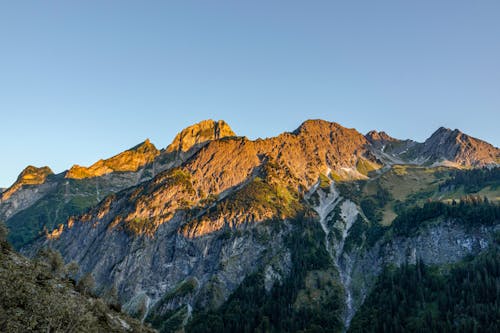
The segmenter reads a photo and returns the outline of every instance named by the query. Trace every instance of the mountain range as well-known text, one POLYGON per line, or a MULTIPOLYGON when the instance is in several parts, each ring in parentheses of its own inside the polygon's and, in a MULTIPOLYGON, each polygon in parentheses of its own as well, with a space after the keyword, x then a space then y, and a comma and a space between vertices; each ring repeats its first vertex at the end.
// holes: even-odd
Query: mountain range
POLYGON ((30 257, 46 247, 59 251, 66 262, 75 261, 80 265, 79 277, 91 273, 96 282, 97 293, 115 288, 124 311, 162 331, 239 331, 314 331, 319 327, 332 331, 365 329, 360 313, 368 311, 363 306, 378 289, 377 277, 384 276, 386 267, 421 263, 442 267, 462 262, 468 256, 490 251, 498 246, 499 219, 498 215, 500 150, 489 143, 455 130, 440 127, 424 143, 393 138, 384 132, 371 131, 365 135, 335 123, 319 120, 307 120, 295 130, 271 138, 252 140, 234 133, 225 121, 206 120, 182 130, 165 149, 157 149, 148 139, 125 152, 85 167, 76 165, 57 175, 48 167, 26 167, 12 186, 2 191, 0 199, 0 219, 5 221, 10 231, 8 240, 22 253, 30 257))

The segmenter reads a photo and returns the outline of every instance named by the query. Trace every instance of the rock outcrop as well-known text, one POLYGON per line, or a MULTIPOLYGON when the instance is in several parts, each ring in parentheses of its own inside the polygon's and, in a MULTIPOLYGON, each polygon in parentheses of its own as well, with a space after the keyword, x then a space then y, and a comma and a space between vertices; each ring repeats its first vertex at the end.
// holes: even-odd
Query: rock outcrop
POLYGON ((457 129, 453 130, 447 128, 441 127, 428 138, 419 149, 418 154, 423 156, 433 163, 443 163, 450 162, 462 167, 479 167, 489 165, 494 165, 500 163, 500 150, 492 145, 486 142, 463 133, 457 129))
POLYGON ((115 172, 135 172, 147 164, 152 162, 161 152, 147 139, 142 143, 130 149, 108 159, 104 160, 100 160, 89 167, 84 167, 75 165, 68 170, 65 176, 66 178, 75 179, 79 179, 96 177, 115 172))
MULTIPOLYGON (((286 279, 294 264, 288 244, 292 233, 298 228, 293 222, 304 216, 318 221, 324 236, 317 239, 327 253, 328 272, 308 272, 308 284, 313 285, 314 276, 334 282, 344 290, 345 308, 342 318, 346 326, 371 286, 368 277, 374 279, 385 263, 399 264, 412 258, 412 252, 440 263, 457 261, 465 255, 482 250, 475 245, 460 252, 461 246, 452 244, 453 234, 461 242, 481 244, 491 242, 491 229, 474 230, 474 237, 450 220, 437 229, 405 239, 395 238, 388 243, 377 242, 361 246, 350 239, 360 232, 359 222, 377 228, 376 213, 367 214, 378 197, 388 201, 389 195, 377 186, 371 201, 362 203, 360 188, 381 177, 395 164, 424 164, 430 166, 437 161, 452 160, 458 165, 472 167, 490 164, 498 153, 497 148, 466 136, 440 131, 424 143, 395 139, 384 133, 370 132, 366 136, 338 124, 321 120, 309 120, 300 125, 295 131, 270 138, 253 140, 236 136, 225 122, 205 121, 183 130, 166 150, 160 152, 147 142, 110 159, 98 162, 91 167, 72 172, 83 176, 77 179, 66 176, 63 180, 73 182, 68 188, 78 188, 78 194, 87 191, 94 201, 86 206, 89 210, 49 229, 46 237, 24 249, 28 253, 47 245, 60 250, 66 260, 76 260, 85 272, 92 272, 101 287, 115 285, 126 310, 133 313, 141 309, 163 314, 182 313, 182 322, 187 321, 193 310, 215 309, 226 301, 246 277, 258 271, 264 272, 266 290, 271 290, 274 283, 286 279), (440 243, 447 247, 446 254, 435 253, 440 243), (99 189, 107 188, 106 196, 99 189), (451 143, 459 148, 452 150, 451 143)), ((70 197, 61 187, 59 196, 51 202, 64 202, 70 197)), ((301 298, 308 299, 307 292, 303 291, 301 298)), ((369 236, 365 234, 358 238, 364 240, 369 236)))
POLYGON ((43 167, 39 168, 32 166, 27 166, 21 173, 13 185, 0 194, 0 220, 5 221, 17 213, 29 207, 35 202, 49 193, 54 188, 55 182, 55 178, 52 171, 49 167, 43 167))
POLYGON ((9 249, 4 240, 0 238, 0 327, 3 332, 137 332, 152 333, 156 331, 141 324, 138 320, 132 318, 112 308, 101 299, 97 299, 89 294, 92 290, 92 286, 89 282, 85 287, 81 284, 76 287, 70 276, 74 273, 64 266, 61 257, 49 252, 49 256, 30 260, 9 249))
POLYGON ((236 135, 225 121, 221 120, 217 121, 211 120, 205 120, 190 126, 184 129, 179 133, 176 136, 170 145, 166 149, 167 152, 186 152, 195 146, 214 140, 220 139, 226 137, 231 137, 236 135))
POLYGON ((0 201, 4 201, 9 199, 12 195, 24 186, 29 185, 40 185, 46 182, 48 176, 53 175, 52 171, 49 167, 45 166, 40 168, 32 166, 28 166, 20 174, 15 182, 12 186, 1 193, 0 201))

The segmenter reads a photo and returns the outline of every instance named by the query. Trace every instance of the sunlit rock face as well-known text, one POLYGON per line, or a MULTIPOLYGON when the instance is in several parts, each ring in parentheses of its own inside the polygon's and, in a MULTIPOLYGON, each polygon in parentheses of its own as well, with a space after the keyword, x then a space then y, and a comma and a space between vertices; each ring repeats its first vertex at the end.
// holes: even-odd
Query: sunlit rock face
POLYGON ((204 120, 194 125, 187 127, 177 134, 172 143, 166 149, 167 152, 186 152, 196 145, 209 141, 220 139, 226 137, 231 137, 236 135, 225 121, 221 120, 216 121, 212 120, 204 120))
POLYGON ((48 176, 53 175, 52 170, 46 166, 39 168, 32 166, 27 166, 21 173, 18 177, 15 183, 9 188, 2 192, 0 197, 2 201, 9 199, 13 194, 26 185, 38 185, 42 184, 46 182, 48 176))
MULTIPOLYGON (((311 187, 322 174, 330 173, 335 179, 340 179, 348 171, 345 179, 358 179, 367 177, 356 170, 361 162, 370 163, 375 170, 379 166, 368 150, 367 142, 363 135, 352 129, 347 129, 337 124, 318 120, 305 122, 294 133, 286 133, 274 138, 252 141, 245 138, 235 137, 210 141, 190 159, 177 168, 166 170, 153 179, 123 193, 113 204, 116 208, 110 211, 114 227, 122 226, 137 233, 153 235, 159 226, 170 221, 179 210, 199 209, 203 211, 211 207, 210 211, 200 215, 188 222, 181 232, 194 236, 221 229, 226 225, 236 225, 278 218, 292 217, 298 210, 299 192, 311 187), (229 216, 220 213, 221 209, 218 204, 230 205, 229 216)), ((88 218, 99 224, 105 215, 97 213, 100 217, 92 216, 88 218)))
POLYGON ((89 167, 86 167, 75 165, 67 172, 65 176, 66 178, 77 179, 90 178, 100 176, 114 172, 126 172, 135 171, 147 164, 152 162, 161 152, 147 139, 146 141, 130 149, 108 159, 104 160, 100 160, 89 167))
POLYGON ((50 179, 53 174, 52 170, 48 167, 42 167, 40 168, 29 166, 23 170, 13 185, 0 194, 0 219, 5 221, 17 213, 29 207, 34 202, 40 199, 52 190, 55 185, 55 181, 50 179))
MULTIPOLYGON (((467 254, 477 252, 474 246, 453 257, 457 249, 444 241, 452 238, 436 238, 437 229, 421 239, 371 244, 369 248, 358 247, 351 239, 356 232, 362 245, 367 237, 360 232, 360 222, 370 226, 377 221, 369 221, 360 204, 361 198, 354 195, 362 182, 374 183, 396 164, 414 163, 415 158, 428 161, 427 155, 415 156, 426 144, 394 139, 385 133, 371 132, 365 136, 356 131, 331 122, 320 120, 307 120, 295 130, 270 138, 253 140, 236 136, 225 122, 209 120, 189 127, 178 134, 168 148, 159 152, 145 143, 105 161, 99 162, 82 172, 110 172, 100 176, 78 179, 88 181, 127 176, 130 182, 99 201, 83 214, 76 214, 65 223, 48 231, 47 236, 25 250, 32 254, 39 247, 48 245, 61 251, 65 259, 78 261, 84 272, 92 272, 99 286, 115 285, 127 311, 143 307, 166 313, 185 306, 187 318, 192 309, 216 308, 222 304, 248 275, 263 270, 266 290, 270 290, 275 282, 283 281, 294 265, 287 242, 294 229, 294 221, 307 215, 325 234, 317 240, 330 256, 331 264, 327 273, 311 273, 309 277, 322 276, 337 281, 345 290, 345 313, 343 318, 347 324, 371 286, 365 277, 373 280, 385 263, 399 264, 412 256, 400 257, 400 253, 414 252, 430 258, 438 252, 437 247, 432 253, 424 252, 442 241, 449 248, 438 262, 453 262, 467 254), (136 171, 120 172, 120 167, 141 164, 136 171), (139 162, 132 164, 127 156, 135 156, 139 162), (417 244, 429 244, 423 249, 417 244), (181 289, 182 295, 174 294, 181 289)), ((449 233, 458 237, 467 245, 468 233, 452 226, 449 233)), ((437 140, 436 145, 446 144, 449 140, 437 140)))
MULTIPOLYGON (((53 229, 56 234, 61 230, 59 224, 65 225, 71 216, 78 216, 88 208, 97 204, 108 195, 139 184, 153 178, 160 173, 180 165, 194 155, 207 141, 202 142, 185 151, 175 152, 168 152, 164 149, 159 151, 150 141, 146 140, 136 146, 110 158, 101 160, 88 167, 74 166, 70 169, 54 176, 48 167, 41 168, 27 167, 10 189, 4 189, 0 198, 0 219, 6 222, 11 229, 9 236, 10 240, 16 248, 20 248, 42 234, 52 235, 53 229)), ((215 135, 209 138, 218 137, 227 133, 226 125, 220 123, 215 135)))
MULTIPOLYGON (((277 137, 255 141, 233 136, 215 140, 220 130, 212 131, 213 135, 177 141, 176 149, 193 149, 186 142, 203 142, 208 139, 191 157, 177 167, 163 171, 150 180, 109 197, 84 215, 71 219, 71 224, 50 234, 48 241, 62 252, 67 260, 77 260, 85 271, 93 271, 98 282, 103 285, 115 283, 125 300, 145 294, 153 304, 160 296, 188 277, 196 277, 199 288, 189 301, 190 305, 210 303, 221 304, 245 277, 264 263, 269 263, 266 285, 271 286, 274 278, 281 278, 277 272, 286 272, 290 263, 284 262, 282 267, 273 261, 276 256, 290 258, 283 240, 291 229, 287 221, 308 210, 301 198, 303 193, 314 185, 321 176, 340 178, 344 170, 356 170, 361 160, 378 165, 370 152, 367 139, 355 130, 324 121, 306 121, 295 132, 282 134, 277 137), (206 296, 210 288, 220 289, 219 297, 206 296), (141 282, 141 276, 150 276, 150 282, 141 282), (272 226, 271 221, 280 221, 278 228, 272 226)), ((208 128, 216 129, 213 121, 208 128)), ((357 173, 360 178, 367 176, 357 173)))

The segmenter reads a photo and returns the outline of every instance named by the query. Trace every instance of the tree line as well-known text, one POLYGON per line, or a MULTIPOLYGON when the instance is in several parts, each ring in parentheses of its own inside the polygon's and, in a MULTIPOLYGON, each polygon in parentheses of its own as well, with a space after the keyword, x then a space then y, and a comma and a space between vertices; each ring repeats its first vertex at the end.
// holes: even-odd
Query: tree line
POLYGON ((418 261, 416 265, 403 265, 399 268, 387 267, 379 277, 375 287, 353 319, 349 332, 480 332, 500 332, 499 314, 500 306, 500 253, 496 247, 474 258, 469 258, 463 262, 455 265, 448 272, 442 267, 424 265, 423 261, 418 261))

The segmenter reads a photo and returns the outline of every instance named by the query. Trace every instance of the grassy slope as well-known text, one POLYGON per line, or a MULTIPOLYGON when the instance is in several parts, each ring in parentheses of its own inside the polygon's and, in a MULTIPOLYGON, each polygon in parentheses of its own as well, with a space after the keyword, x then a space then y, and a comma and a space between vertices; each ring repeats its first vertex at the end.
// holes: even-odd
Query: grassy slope
MULTIPOLYGON (((449 174, 453 169, 442 167, 430 168, 426 167, 402 165, 396 165, 376 179, 367 181, 361 193, 362 196, 371 196, 375 195, 379 186, 389 191, 392 197, 382 210, 382 219, 380 223, 385 226, 390 225, 397 215, 397 205, 402 203, 404 206, 421 205, 429 199, 449 202, 454 199, 458 200, 465 195, 473 193, 464 190, 463 185, 450 191, 439 191, 439 185, 449 178, 449 174)), ((491 201, 500 202, 500 180, 495 184, 487 184, 473 195, 485 196, 491 201)))

